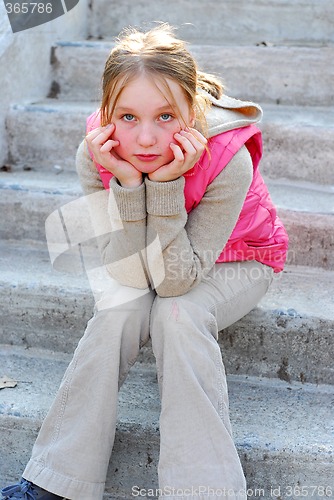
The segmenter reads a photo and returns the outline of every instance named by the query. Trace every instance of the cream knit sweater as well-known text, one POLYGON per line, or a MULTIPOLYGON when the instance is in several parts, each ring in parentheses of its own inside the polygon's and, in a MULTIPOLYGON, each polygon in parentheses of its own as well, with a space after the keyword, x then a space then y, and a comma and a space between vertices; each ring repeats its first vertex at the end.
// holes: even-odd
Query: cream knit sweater
MULTIPOLYGON (((85 195, 101 192, 99 196, 93 196, 90 211, 93 225, 99 228, 99 246, 103 262, 111 276, 121 284, 137 288, 154 287, 159 296, 165 297, 182 295, 198 284, 202 278, 213 266, 229 238, 235 226, 252 179, 253 171, 252 162, 247 149, 243 147, 208 187, 199 205, 188 214, 185 209, 184 191, 184 176, 169 182, 153 182, 146 178, 138 188, 129 189, 121 187, 115 178, 111 179, 109 192, 104 189, 100 176, 88 153, 85 141, 78 148, 76 159, 76 166, 82 188, 85 195)), ((207 117, 210 137, 224 131, 258 122, 262 115, 261 108, 253 103, 240 101, 225 96, 219 101, 212 99, 212 106, 207 117)))

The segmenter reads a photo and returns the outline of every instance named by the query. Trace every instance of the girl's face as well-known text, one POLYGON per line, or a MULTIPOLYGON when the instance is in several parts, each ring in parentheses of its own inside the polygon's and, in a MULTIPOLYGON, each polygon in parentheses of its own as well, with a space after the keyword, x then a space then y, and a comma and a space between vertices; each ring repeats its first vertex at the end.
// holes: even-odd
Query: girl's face
MULTIPOLYGON (((143 173, 152 173, 160 167, 169 163, 175 158, 170 147, 170 143, 178 144, 173 135, 181 130, 181 118, 175 112, 164 96, 159 80, 154 81, 148 77, 143 75, 127 83, 117 102, 113 113, 112 120, 116 128, 111 138, 121 143, 113 149, 117 155, 134 166, 137 170, 143 173)), ((173 80, 167 79, 168 84, 182 116, 188 126, 193 126, 195 117, 188 104, 181 87, 173 80)))

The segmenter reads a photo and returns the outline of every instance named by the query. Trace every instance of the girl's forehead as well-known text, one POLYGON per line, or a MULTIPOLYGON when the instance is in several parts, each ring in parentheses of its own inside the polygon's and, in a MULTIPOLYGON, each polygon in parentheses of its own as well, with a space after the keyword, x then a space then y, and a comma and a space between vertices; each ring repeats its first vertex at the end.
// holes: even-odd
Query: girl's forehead
POLYGON ((141 74, 131 79, 126 83, 120 84, 120 91, 117 104, 118 106, 120 101, 130 100, 138 103, 139 104, 141 100, 148 100, 152 105, 155 103, 162 103, 171 105, 182 104, 182 101, 186 101, 182 87, 174 80, 164 77, 158 77, 151 75, 141 74))

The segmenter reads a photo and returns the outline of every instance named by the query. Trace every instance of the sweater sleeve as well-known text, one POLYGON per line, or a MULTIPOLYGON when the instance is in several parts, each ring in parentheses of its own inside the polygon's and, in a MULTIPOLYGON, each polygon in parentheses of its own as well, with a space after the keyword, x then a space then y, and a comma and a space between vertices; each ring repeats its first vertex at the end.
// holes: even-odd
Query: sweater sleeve
POLYGON ((162 183, 146 180, 147 228, 147 263, 152 283, 158 294, 163 297, 182 295, 198 284, 213 266, 231 235, 239 216, 248 190, 252 181, 253 172, 252 161, 247 149, 243 147, 208 187, 204 196, 198 206, 187 215, 185 208, 184 193, 184 178, 182 177, 174 181, 162 183))
POLYGON ((145 251, 146 239, 146 211, 145 184, 143 183, 137 188, 128 189, 120 186, 115 178, 111 178, 109 191, 104 188, 100 175, 89 155, 85 141, 83 141, 78 148, 76 159, 76 166, 80 182, 89 207, 92 228, 102 259, 102 263, 106 268, 110 276, 120 283, 124 285, 142 289, 147 288, 148 282, 142 256, 145 251))

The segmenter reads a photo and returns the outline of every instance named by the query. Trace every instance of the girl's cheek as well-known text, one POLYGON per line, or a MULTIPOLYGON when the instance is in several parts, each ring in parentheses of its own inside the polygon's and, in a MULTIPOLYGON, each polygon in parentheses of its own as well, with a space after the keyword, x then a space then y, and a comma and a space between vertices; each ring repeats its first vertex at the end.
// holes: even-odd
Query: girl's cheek
POLYGON ((177 145, 179 144, 176 138, 175 139, 175 134, 179 133, 181 131, 181 127, 177 127, 173 132, 170 137, 170 141, 168 142, 173 143, 177 145))

